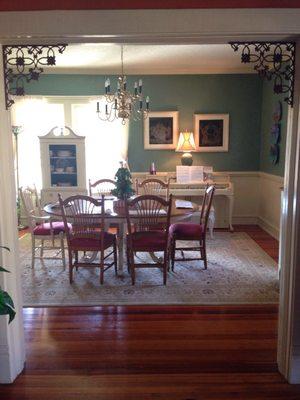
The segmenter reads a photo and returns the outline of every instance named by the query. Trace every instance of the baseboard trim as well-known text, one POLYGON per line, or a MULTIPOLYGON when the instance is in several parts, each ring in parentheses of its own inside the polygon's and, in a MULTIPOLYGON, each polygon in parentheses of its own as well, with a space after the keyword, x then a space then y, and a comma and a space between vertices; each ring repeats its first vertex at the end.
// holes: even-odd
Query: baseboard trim
POLYGON ((274 225, 262 217, 258 217, 258 225, 267 232, 273 237, 278 240, 279 240, 279 236, 280 232, 279 228, 274 225))
POLYGON ((234 216, 233 217, 233 224, 242 225, 257 225, 258 223, 258 219, 256 216, 250 215, 236 215, 234 216))
POLYGON ((10 370, 10 361, 8 347, 4 345, 0 345, 0 384, 6 384, 11 383, 11 378, 9 368, 10 370))
POLYGON ((288 380, 290 384, 300 384, 300 355, 296 354, 298 355, 294 355, 292 359, 290 371, 290 375, 288 380))

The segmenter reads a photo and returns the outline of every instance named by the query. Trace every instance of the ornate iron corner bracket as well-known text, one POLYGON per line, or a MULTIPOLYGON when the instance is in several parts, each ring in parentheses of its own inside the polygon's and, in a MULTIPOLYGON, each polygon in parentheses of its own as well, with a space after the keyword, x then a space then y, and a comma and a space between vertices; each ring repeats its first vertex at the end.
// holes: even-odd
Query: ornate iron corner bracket
POLYGON ((291 106, 293 106, 294 94, 295 59, 295 42, 248 42, 229 42, 229 43, 235 52, 242 48, 241 61, 243 63, 254 63, 254 70, 258 72, 259 75, 270 80, 274 80, 273 90, 275 94, 279 94, 283 93, 287 96, 283 99, 291 106))
POLYGON ((5 95, 6 109, 9 109, 14 103, 12 96, 25 96, 25 84, 33 80, 38 81, 40 74, 44 72, 43 66, 56 66, 56 61, 55 50, 62 55, 68 44, 59 44, 57 45, 3 45, 3 61, 4 75, 5 95))

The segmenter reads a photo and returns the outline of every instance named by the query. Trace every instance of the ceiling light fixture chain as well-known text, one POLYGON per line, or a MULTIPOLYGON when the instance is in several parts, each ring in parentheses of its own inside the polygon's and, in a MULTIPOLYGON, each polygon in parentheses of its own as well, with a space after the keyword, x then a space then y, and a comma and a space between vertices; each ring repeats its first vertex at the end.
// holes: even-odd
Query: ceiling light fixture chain
POLYGON ((8 109, 15 103, 11 96, 25 96, 25 84, 33 80, 36 81, 40 78, 40 74, 44 72, 43 66, 56 66, 56 51, 62 55, 68 44, 46 45, 42 45, 3 45, 3 63, 4 73, 5 95, 6 109, 8 109))
POLYGON ((132 94, 127 88, 127 79, 125 74, 124 76, 124 52, 123 45, 121 45, 121 74, 117 79, 117 89, 113 94, 111 91, 111 86, 109 77, 105 81, 105 104, 101 101, 97 101, 97 114, 100 120, 111 122, 117 119, 121 119, 123 126, 130 119, 137 121, 148 117, 150 100, 148 95, 144 101, 143 99, 143 86, 142 79, 140 79, 134 83, 134 91, 132 94))
POLYGON ((124 63, 123 50, 124 52, 123 48, 123 45, 121 45, 121 75, 124 76, 124 63))
POLYGON ((294 94, 295 64, 295 42, 257 42, 252 41, 248 42, 228 42, 236 53, 240 48, 242 49, 241 60, 242 63, 254 63, 254 70, 257 71, 260 76, 269 80, 273 80, 273 90, 275 94, 288 94, 284 99, 290 106, 293 106, 294 94))

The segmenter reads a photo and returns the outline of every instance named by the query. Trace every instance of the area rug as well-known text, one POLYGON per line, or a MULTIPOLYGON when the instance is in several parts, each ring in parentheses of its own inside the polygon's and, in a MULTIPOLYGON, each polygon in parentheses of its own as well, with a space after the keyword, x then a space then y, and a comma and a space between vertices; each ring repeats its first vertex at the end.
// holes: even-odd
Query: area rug
MULTIPOLYGON (((162 282, 162 272, 158 269, 139 269, 136 274, 136 285, 132 286, 126 265, 123 273, 116 277, 112 268, 105 272, 104 285, 99 284, 99 269, 94 269, 81 268, 74 272, 74 282, 71 286, 68 279, 68 269, 64 270, 60 261, 45 260, 44 265, 37 259, 35 269, 31 269, 31 241, 29 233, 20 240, 21 263, 24 305, 32 307, 44 306, 125 305, 177 305, 192 304, 196 305, 219 304, 243 304, 272 303, 278 302, 278 279, 276 262, 268 255, 245 233, 216 232, 213 239, 208 239, 207 247, 208 259, 208 269, 204 271, 202 261, 176 262, 175 271, 169 273, 166 287, 162 282)), ((145 261, 149 256, 142 253, 141 258, 145 261)))

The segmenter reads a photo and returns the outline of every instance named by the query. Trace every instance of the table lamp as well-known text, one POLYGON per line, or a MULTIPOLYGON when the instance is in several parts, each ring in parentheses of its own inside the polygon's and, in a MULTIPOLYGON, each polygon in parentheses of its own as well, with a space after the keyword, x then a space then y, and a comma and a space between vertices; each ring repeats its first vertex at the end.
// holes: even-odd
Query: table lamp
POLYGON ((176 151, 185 153, 181 156, 181 164, 186 166, 190 166, 193 164, 193 160, 191 152, 196 150, 196 148, 194 140, 193 134, 194 133, 185 131, 186 132, 181 132, 179 138, 177 146, 176 151))

